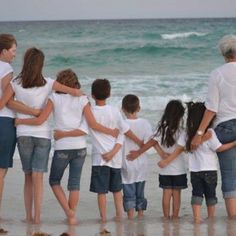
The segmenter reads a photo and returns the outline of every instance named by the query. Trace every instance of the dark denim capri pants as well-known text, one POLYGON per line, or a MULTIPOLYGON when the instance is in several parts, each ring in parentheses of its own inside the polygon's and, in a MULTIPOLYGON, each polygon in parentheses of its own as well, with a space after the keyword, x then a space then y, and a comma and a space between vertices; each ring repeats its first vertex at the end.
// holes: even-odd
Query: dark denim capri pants
POLYGON ((190 172, 191 176, 192 191, 192 195, 191 204, 194 205, 201 205, 203 200, 204 195, 205 197, 207 207, 208 206, 215 205, 217 202, 216 194, 217 178, 217 171, 201 171, 197 172, 190 172))
POLYGON ((0 168, 7 169, 7 168, 11 168, 13 165, 13 157, 15 149, 16 143, 16 129, 14 125, 14 119, 9 117, 0 117, 0 168))
MULTIPOLYGON (((219 161, 220 169, 221 173, 222 185, 221 187, 224 199, 225 198, 231 198, 236 197, 236 147, 235 147, 221 153, 217 153, 219 161)), ((236 140, 236 119, 231 119, 233 120, 226 121, 219 124, 215 129, 216 134, 221 143, 227 143, 236 140)))
POLYGON ((80 181, 81 177, 82 169, 85 159, 87 152, 86 153, 86 148, 81 148, 83 149, 62 150, 56 150, 54 153, 53 159, 52 161, 49 182, 51 186, 56 185, 60 185, 64 172, 68 165, 69 165, 69 174, 67 188, 70 191, 76 191, 80 190, 80 181))

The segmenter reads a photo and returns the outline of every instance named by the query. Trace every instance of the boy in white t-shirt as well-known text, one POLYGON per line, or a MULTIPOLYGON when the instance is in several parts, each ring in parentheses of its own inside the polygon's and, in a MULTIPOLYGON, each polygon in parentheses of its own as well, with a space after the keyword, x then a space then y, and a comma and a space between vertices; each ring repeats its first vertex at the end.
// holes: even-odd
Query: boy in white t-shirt
MULTIPOLYGON (((143 211, 146 210, 147 204, 147 200, 144 195, 145 182, 147 177, 148 167, 148 163, 147 156, 145 153, 141 155, 136 159, 132 161, 128 160, 127 156, 131 150, 139 149, 138 145, 131 140, 125 137, 125 141, 123 147, 123 159, 121 173, 122 177, 123 191, 123 205, 129 219, 133 219, 134 215, 134 210, 138 211, 138 217, 141 218, 143 217, 143 211)), ((150 123, 146 119, 138 118, 137 114, 140 110, 140 106, 139 99, 136 95, 128 94, 123 98, 122 103, 122 109, 127 119, 125 121, 129 124, 130 128, 135 135, 146 143, 153 134, 152 129, 150 123)))
POLYGON ((116 219, 120 219, 122 216, 122 192, 121 194, 122 186, 121 177, 122 155, 121 147, 123 143, 125 134, 140 144, 142 143, 129 129, 128 124, 124 121, 118 108, 106 104, 106 100, 110 95, 111 88, 108 79, 98 79, 93 82, 91 90, 93 99, 95 100, 95 106, 92 106, 92 111, 95 118, 100 124, 112 129, 117 128, 120 132, 119 136, 116 138, 90 129, 90 131, 92 142, 92 169, 90 191, 98 194, 98 204, 100 215, 102 222, 106 222, 106 195, 109 191, 113 193, 114 201, 116 212, 116 219))

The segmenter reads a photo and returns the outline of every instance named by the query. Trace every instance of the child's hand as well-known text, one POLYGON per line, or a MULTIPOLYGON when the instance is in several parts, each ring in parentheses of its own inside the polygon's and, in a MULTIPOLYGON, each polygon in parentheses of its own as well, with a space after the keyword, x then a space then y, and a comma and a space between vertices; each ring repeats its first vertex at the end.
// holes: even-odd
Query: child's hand
POLYGON ((21 123, 19 118, 15 118, 15 123, 14 121, 15 126, 22 124, 21 123))
POLYGON ((57 140, 58 140, 64 137, 63 133, 65 132, 58 130, 54 130, 54 139, 57 140))
POLYGON ((120 132, 119 133, 119 129, 115 128, 114 130, 113 128, 111 135, 115 138, 117 138, 120 132))
POLYGON ((169 163, 165 160, 162 160, 157 163, 160 168, 163 168, 167 166, 168 164, 169 163))
POLYGON ((202 142, 200 143, 202 143, 208 140, 212 137, 212 133, 209 129, 203 136, 202 138, 202 142))
POLYGON ((32 115, 36 117, 37 117, 41 114, 42 110, 43 109, 32 109, 32 115))
POLYGON ((127 160, 132 161, 134 160, 140 155, 138 151, 130 151, 130 152, 127 156, 127 160))
POLYGON ((111 159, 112 161, 113 155, 114 157, 113 152, 109 152, 104 154, 103 153, 102 157, 104 161, 109 162, 111 159))

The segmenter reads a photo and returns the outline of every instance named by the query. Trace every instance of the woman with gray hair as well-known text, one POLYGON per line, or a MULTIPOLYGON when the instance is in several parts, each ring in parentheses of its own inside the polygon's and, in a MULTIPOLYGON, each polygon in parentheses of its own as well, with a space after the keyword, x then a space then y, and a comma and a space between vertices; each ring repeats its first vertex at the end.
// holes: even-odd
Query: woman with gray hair
MULTIPOLYGON (((225 64, 213 70, 210 76, 208 84, 208 90, 206 102, 206 110, 198 130, 191 143, 192 148, 195 149, 200 143, 210 121, 215 117, 214 124, 215 129, 218 139, 223 143, 231 142, 236 139, 236 35, 226 35, 219 41, 219 48, 225 60, 225 64)), ((222 191, 228 216, 231 218, 236 217, 236 147, 229 150, 218 154, 222 181, 222 191)))

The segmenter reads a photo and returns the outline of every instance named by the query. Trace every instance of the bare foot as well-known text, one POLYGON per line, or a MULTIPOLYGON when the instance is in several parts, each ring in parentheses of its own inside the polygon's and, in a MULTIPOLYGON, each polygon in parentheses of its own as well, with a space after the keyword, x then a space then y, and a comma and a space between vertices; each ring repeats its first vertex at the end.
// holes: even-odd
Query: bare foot
POLYGON ((204 221, 200 218, 201 219, 195 218, 194 219, 194 223, 197 224, 202 224, 203 222, 204 221))

